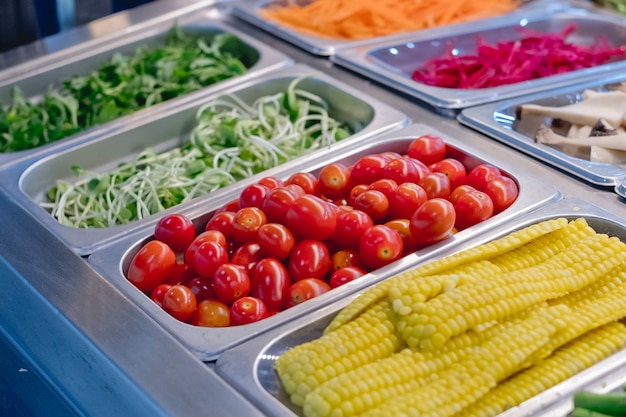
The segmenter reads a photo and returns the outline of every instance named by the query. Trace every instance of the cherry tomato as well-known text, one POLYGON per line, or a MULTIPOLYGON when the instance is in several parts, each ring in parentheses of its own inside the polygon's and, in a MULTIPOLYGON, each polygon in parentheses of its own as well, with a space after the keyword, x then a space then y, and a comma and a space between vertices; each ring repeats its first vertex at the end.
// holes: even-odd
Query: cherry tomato
POLYGON ((434 198, 427 201, 418 208, 410 220, 410 230, 412 235, 419 245, 428 245, 445 239, 451 236, 454 228, 456 217, 456 213, 453 205, 449 201, 439 198, 434 198))
POLYGON ((403 243, 403 249, 404 253, 408 253, 416 250, 418 246, 417 242, 414 238, 410 230, 410 220, 403 218, 401 219, 396 219, 386 222, 385 225, 390 228, 396 231, 401 236, 403 243))
POLYGON ((336 206, 331 203, 326 202, 320 198, 309 194, 305 194, 297 199, 287 211, 286 220, 286 225, 298 239, 310 239, 323 240, 328 238, 335 232, 338 211, 335 211, 336 206))
POLYGON ((202 243, 194 253, 192 264, 195 270, 201 277, 212 278, 215 272, 219 266, 229 261, 227 252, 225 247, 216 242, 209 241, 202 243))
POLYGON ((502 175, 500 170, 496 167, 487 163, 483 163, 471 169, 467 176, 466 183, 480 191, 483 191, 488 182, 493 178, 502 175))
POLYGON ((459 186, 466 182, 467 174, 465 166, 458 160, 453 158, 446 158, 436 163, 431 165, 431 171, 436 172, 440 172, 448 176, 450 183, 451 189, 454 189, 459 186))
POLYGON ((317 194, 318 180, 312 173, 306 172, 297 172, 292 175, 285 181, 285 185, 294 184, 299 186, 303 189, 306 194, 317 194))
POLYGON ((387 216, 389 209, 389 201, 386 196, 382 192, 375 190, 366 190, 356 198, 353 205, 354 209, 362 211, 368 214, 375 223, 381 222, 387 216))
POLYGON ((478 190, 471 186, 466 184, 462 184, 454 189, 451 194, 449 198, 449 199, 453 204, 457 201, 460 196, 466 193, 470 193, 477 192, 478 190))
POLYGON ((246 187, 241 193, 239 199, 239 208, 250 207, 254 207, 261 208, 264 199, 269 190, 268 186, 256 183, 258 184, 252 184, 246 187))
POLYGON ((263 301, 269 311, 280 311, 284 309, 288 295, 288 290, 291 283, 288 272, 284 265, 278 260, 274 258, 264 258, 255 265, 250 274, 251 291, 250 295, 263 301))
POLYGON ((219 266, 213 277, 214 292, 219 300, 227 304, 231 304, 236 300, 242 297, 249 295, 251 287, 249 276, 242 266, 230 263, 226 263, 219 266))
POLYGON ((438 172, 432 172, 423 177, 419 184, 425 191, 428 199, 437 198, 448 198, 451 192, 451 186, 450 181, 448 176, 442 173, 438 172))
POLYGON ((401 236, 394 230, 382 224, 378 224, 365 231, 361 237, 360 242, 360 247, 359 251, 361 258, 368 267, 376 269, 388 264, 400 258, 403 252, 403 242, 401 236))
POLYGON ((154 288, 150 294, 150 298, 160 307, 162 307, 164 294, 169 290, 172 286, 172 284, 159 284, 154 288))
POLYGON ((239 200, 238 198, 228 202, 218 209, 216 212, 217 213, 224 211, 230 211, 235 212, 239 210, 239 200))
POLYGON ((163 297, 162 306, 163 309, 172 316, 180 321, 185 322, 189 321, 193 315, 196 308, 197 302, 194 294, 188 286, 180 285, 172 285, 165 293, 163 297))
POLYGON ((213 216, 207 223, 205 227, 205 231, 213 230, 218 231, 222 233, 226 241, 232 240, 232 222, 236 212, 228 211, 223 211, 213 215, 213 216))
POLYGON ((413 183, 401 183, 398 187, 389 200, 389 217, 392 219, 410 219, 419 206, 421 206, 428 198, 425 190, 417 184, 413 183))
POLYGON ((332 163, 327 165, 319 172, 317 190, 319 194, 331 199, 339 198, 347 195, 350 190, 350 171, 348 167, 341 163, 332 163))
POLYGON ((212 299, 206 299, 197 303, 197 307, 192 317, 191 322, 192 325, 206 327, 228 327, 230 324, 230 317, 229 308, 227 305, 220 301, 212 299))
POLYGON ((382 192, 386 196, 388 200, 398 187, 398 183, 392 179, 384 178, 379 180, 375 181, 368 186, 367 187, 368 190, 374 190, 382 192))
POLYGON ((261 260, 262 260, 264 256, 259 244, 256 242, 249 242, 240 246, 233 254, 230 259, 230 263, 238 265, 243 266, 247 273, 250 274, 255 265, 261 260))
POLYGON ((195 269, 194 260, 195 253, 200 246, 204 243, 209 242, 214 242, 220 245, 225 247, 227 242, 225 237, 222 232, 215 230, 209 230, 199 234, 192 242, 187 248, 184 255, 185 262, 195 269))
POLYGON ((331 240, 341 248, 350 249, 358 249, 360 238, 363 232, 374 225, 374 222, 368 214, 358 209, 355 209, 350 211, 346 211, 338 215, 336 228, 331 240))
POLYGON ((267 176, 258 181, 258 184, 266 186, 270 190, 275 188, 282 187, 285 183, 280 179, 276 177, 272 176, 267 176))
POLYGON ((173 285, 177 284, 181 284, 186 285, 190 280, 196 276, 196 274, 192 267, 187 263, 176 263, 170 272, 169 276, 166 280, 165 283, 173 285))
POLYGON ((349 205, 353 205, 356 198, 360 194, 368 189, 369 185, 367 184, 359 184, 352 187, 349 193, 347 201, 349 205))
POLYGON ((351 170, 351 179, 353 184, 369 184, 384 177, 384 171, 385 165, 389 162, 390 158, 386 156, 378 154, 372 154, 361 157, 352 167, 351 170))
POLYGON ((147 243, 136 253, 131 262, 127 274, 127 279, 136 287, 141 291, 148 294, 158 285, 165 282, 176 263, 176 256, 173 250, 166 244, 158 240, 154 240, 147 243))
POLYGON ((514 203, 520 193, 516 182, 512 178, 502 175, 491 179, 486 185, 483 191, 491 198, 494 206, 494 213, 500 213, 514 203))
POLYGON ((289 255, 296 243, 296 240, 292 232, 284 225, 277 223, 268 223, 260 227, 257 238, 257 240, 261 249, 266 256, 275 258, 281 260, 285 260, 289 255))
POLYGON ((212 279, 203 277, 195 277, 186 284, 191 290, 194 294, 198 302, 202 300, 212 298, 216 298, 213 281, 212 279))
POLYGON ((237 211, 233 219, 233 228, 232 233, 234 241, 240 244, 252 241, 256 241, 259 229, 262 225, 267 223, 267 219, 265 213, 260 208, 254 207, 245 207, 237 211))
POLYGON ((408 182, 419 183, 420 179, 430 171, 426 165, 418 160, 407 157, 401 157, 392 160, 384 167, 384 178, 392 179, 398 184, 408 182))
POLYGON ((330 271, 332 272, 345 267, 352 266, 357 267, 363 269, 365 268, 365 264, 361 258, 359 252, 353 249, 341 249, 332 254, 330 258, 330 271))
POLYGON ((235 326, 247 324, 259 321, 267 317, 268 315, 268 311, 263 301, 257 298, 246 296, 248 297, 243 297, 235 301, 230 308, 230 323, 235 326))
POLYGON ((477 191, 472 193, 466 193, 460 196, 454 204, 454 208, 456 213, 456 219, 455 226, 458 230, 462 230, 472 226, 489 218, 494 214, 494 206, 490 197, 486 194, 480 191, 477 191))
POLYGON ((435 163, 445 158, 447 150, 446 149, 446 145, 443 139, 439 136, 426 134, 417 138, 410 144, 407 152, 409 156, 418 160, 427 165, 435 163))
POLYGON ((359 278, 367 273, 365 270, 354 266, 348 266, 337 270, 332 273, 329 280, 329 284, 331 288, 335 288, 345 284, 359 278))
POLYGON ((289 308, 316 297, 329 291, 331 288, 325 281, 315 278, 306 278, 292 284, 289 289, 286 307, 289 308))
POLYGON ((265 197, 261 208, 266 215, 268 222, 271 222, 285 224, 286 214, 288 209, 299 196, 293 189, 286 187, 279 187, 269 191, 265 197))
POLYGON ((300 242, 294 247, 288 261, 288 270, 290 278, 294 282, 306 278, 316 278, 323 279, 328 271, 330 264, 330 255, 327 246, 321 241, 311 239, 307 239, 300 242))
POLYGON ((181 214, 172 214, 164 216, 160 219, 155 227, 154 235, 155 239, 159 240, 165 243, 176 252, 181 252, 192 242, 196 234, 195 227, 190 219, 181 214))

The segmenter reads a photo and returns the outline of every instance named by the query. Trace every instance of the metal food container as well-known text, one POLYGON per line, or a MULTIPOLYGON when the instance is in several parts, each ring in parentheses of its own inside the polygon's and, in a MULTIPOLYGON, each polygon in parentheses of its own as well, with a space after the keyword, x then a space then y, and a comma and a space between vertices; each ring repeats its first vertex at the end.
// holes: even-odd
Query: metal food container
POLYGON ((63 81, 69 80, 74 75, 88 75, 116 53, 131 54, 140 46, 157 47, 164 45, 169 30, 176 24, 186 33, 207 34, 229 33, 239 37, 238 53, 243 61, 250 68, 243 74, 208 86, 195 92, 169 100, 101 125, 94 127, 43 146, 23 151, 0 153, 0 167, 12 164, 18 161, 35 155, 40 156, 50 149, 60 148, 97 138, 113 131, 123 125, 133 123, 138 119, 176 108, 186 101, 193 100, 216 91, 238 85, 254 77, 292 64, 292 60, 285 54, 239 31, 228 13, 229 7, 227 2, 204 7, 200 9, 192 8, 186 14, 176 15, 166 20, 157 19, 148 21, 140 25, 141 30, 130 27, 126 36, 107 37, 89 42, 89 47, 79 44, 59 52, 59 59, 53 60, 56 55, 47 56, 43 59, 30 61, 16 68, 11 68, 0 72, 0 105, 4 106, 10 102, 13 89, 19 87, 27 100, 37 102, 51 86, 60 87, 63 81))
MULTIPOLYGON (((310 315, 301 317, 226 352, 217 360, 216 369, 219 374, 241 392, 266 414, 278 417, 289 417, 302 416, 301 409, 291 404, 287 395, 282 388, 274 370, 274 362, 288 349, 320 337, 324 329, 342 308, 348 305, 357 294, 351 297, 342 299, 330 304, 310 315)), ((565 416, 572 408, 572 393, 591 385, 607 390, 615 387, 617 379, 623 384, 626 380, 624 366, 626 362, 626 350, 622 350, 614 355, 518 406, 512 408, 501 414, 500 417, 565 416)), ((534 211, 518 217, 508 223, 465 242, 440 254, 448 255, 488 242, 530 225, 546 220, 564 217, 571 220, 582 217, 599 233, 607 233, 626 241, 626 219, 618 217, 583 200, 573 199, 563 199, 549 204, 534 211)))
POLYGON ((375 46, 364 46, 340 50, 332 59, 336 63, 409 95, 432 108, 437 113, 447 117, 455 117, 461 109, 503 99, 576 84, 592 77, 598 78, 612 70, 626 68, 626 60, 524 82, 483 89, 458 89, 430 86, 411 79, 412 73, 428 60, 444 56, 449 48, 453 47, 456 55, 475 54, 479 37, 492 46, 498 42, 520 39, 524 35, 518 30, 522 29, 548 33, 557 33, 573 23, 577 30, 568 37, 568 41, 582 45, 591 45, 596 38, 603 36, 614 46, 626 45, 626 18, 584 9, 571 8, 552 13, 545 11, 523 15, 508 15, 497 20, 491 20, 478 27, 451 27, 446 33, 419 37, 407 37, 375 46))
MULTIPOLYGON (((448 144, 449 156, 456 158, 470 168, 484 162, 488 162, 500 167, 518 183, 520 192, 516 202, 500 214, 456 234, 446 240, 422 249, 386 266, 310 300, 255 323, 224 328, 201 328, 177 321, 136 288, 126 279, 125 274, 133 257, 145 243, 153 239, 153 228, 145 228, 114 244, 93 253, 87 260, 102 276, 120 289, 128 298, 142 307, 146 312, 167 329, 194 353, 204 360, 216 359, 222 352, 275 327, 284 324, 304 315, 318 314, 328 304, 347 299, 353 293, 399 272, 411 265, 430 259, 472 237, 480 235, 499 224, 508 222, 522 214, 560 197, 559 192, 547 184, 533 178, 521 168, 499 160, 494 154, 482 152, 464 145, 461 138, 452 138, 427 125, 415 124, 357 144, 338 152, 333 150, 302 159, 298 165, 275 175, 286 180, 293 172, 306 171, 317 175, 324 166, 334 162, 341 162, 349 166, 365 155, 383 152, 406 152, 410 143, 417 137, 426 134, 440 135, 448 144)), ((223 198, 215 199, 201 207, 181 211, 193 220, 199 231, 218 209, 233 198, 233 192, 223 198)))
POLYGON ((461 123, 540 160, 565 171, 592 184, 609 187, 616 187, 616 192, 624 197, 624 183, 626 179, 626 166, 606 163, 591 162, 582 155, 575 156, 564 153, 561 149, 548 145, 536 143, 534 137, 540 126, 551 119, 547 117, 531 116, 518 120, 516 116, 516 110, 519 105, 526 104, 536 104, 550 106, 563 106, 581 101, 583 91, 588 89, 600 91, 606 90, 607 85, 626 81, 626 76, 621 72, 609 74, 601 79, 596 79, 569 87, 551 90, 514 99, 496 102, 463 110, 457 118, 461 123))
MULTIPOLYGON (((163 214, 158 214, 127 224, 104 228, 75 228, 61 224, 38 204, 45 200, 47 191, 59 180, 76 181, 72 166, 77 165, 84 169, 96 172, 107 172, 122 163, 131 161, 142 151, 148 148, 160 153, 187 143, 191 132, 196 124, 196 113, 207 102, 220 98, 230 100, 227 95, 232 95, 249 104, 261 97, 285 91, 291 82, 301 76, 311 76, 297 84, 299 88, 319 96, 329 103, 329 114, 337 120, 361 129, 349 137, 319 152, 337 152, 357 144, 369 137, 391 129, 402 127, 408 123, 407 117, 395 109, 305 65, 296 65, 246 80, 219 93, 165 109, 148 117, 125 123, 121 129, 75 146, 29 158, 0 172, 0 184, 42 223, 57 235, 78 254, 86 255, 98 248, 120 238, 134 229, 156 223, 163 214)), ((275 172, 299 167, 302 162, 301 157, 253 177, 244 180, 166 210, 164 214, 188 209, 193 206, 203 207, 220 198, 229 198, 260 175, 270 175, 275 172)))
MULTIPOLYGON (((332 56, 342 49, 370 45, 377 42, 390 41, 408 34, 402 33, 369 39, 357 40, 351 40, 319 37, 302 33, 278 23, 266 20, 259 14, 259 10, 273 6, 280 6, 290 3, 295 3, 300 5, 311 4, 311 0, 244 0, 236 2, 233 8, 233 14, 248 22, 285 40, 313 54, 323 56, 332 56)), ((536 0, 523 5, 510 15, 520 17, 526 13, 530 13, 536 10, 552 12, 569 6, 568 2, 536 0)), ((463 27, 469 27, 482 28, 487 22, 496 21, 502 17, 495 17, 478 21, 435 28, 414 32, 415 36, 427 36, 431 34, 444 33, 463 27)))

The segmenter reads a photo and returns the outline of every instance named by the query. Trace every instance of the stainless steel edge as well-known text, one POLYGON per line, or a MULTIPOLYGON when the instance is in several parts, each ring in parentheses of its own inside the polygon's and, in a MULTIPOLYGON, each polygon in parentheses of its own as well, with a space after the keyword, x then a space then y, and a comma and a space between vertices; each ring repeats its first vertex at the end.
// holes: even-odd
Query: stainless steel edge
MULTIPOLYGON (((407 116, 382 102, 303 64, 281 68, 233 83, 209 95, 205 94, 195 99, 164 108, 145 117, 127 121, 118 129, 90 140, 49 150, 0 170, 0 185, 41 223, 80 255, 86 255, 121 238, 138 228, 153 227, 163 214, 181 211, 192 210, 195 206, 204 209, 215 202, 231 199, 234 194, 263 175, 273 175, 283 172, 293 172, 317 153, 338 152, 385 131, 402 127, 408 123, 407 116), (70 181, 73 177, 71 165, 79 165, 85 169, 98 170, 109 169, 124 160, 128 161, 147 146, 161 152, 188 140, 188 134, 192 127, 196 110, 209 101, 226 94, 237 94, 253 90, 275 80, 284 80, 285 88, 290 80, 310 74, 316 80, 350 97, 371 109, 372 114, 370 123, 357 133, 325 149, 309 154, 217 191, 171 208, 163 212, 129 224, 97 229, 78 229, 61 224, 39 205, 46 191, 60 178, 49 177, 56 172, 62 172, 63 178, 70 181), (26 181, 39 183, 34 187, 37 194, 31 196, 32 191, 25 191, 26 181), (165 124, 158 132, 152 127, 160 123, 165 124), (159 132, 166 132, 163 137, 159 137, 159 132)), ((344 109, 348 114, 355 109, 344 109)))
POLYGON ((140 24, 140 29, 134 29, 125 36, 118 35, 113 38, 98 38, 87 48, 82 45, 76 50, 71 50, 71 56, 55 59, 45 65, 37 62, 28 62, 24 64, 31 66, 11 75, 0 72, 0 96, 7 97, 15 86, 22 87, 27 98, 43 94, 48 88, 48 78, 55 84, 77 73, 87 73, 97 66, 102 60, 116 52, 149 42, 153 42, 164 35, 172 26, 176 20, 181 27, 197 30, 217 31, 234 34, 244 43, 259 53, 259 59, 244 74, 224 80, 188 94, 160 103, 104 124, 99 125, 57 141, 29 150, 0 153, 0 167, 8 166, 28 158, 38 158, 51 151, 64 149, 105 136, 139 120, 152 117, 205 96, 240 84, 248 80, 291 65, 294 61, 285 54, 237 30, 236 23, 229 14, 227 5, 218 2, 208 7, 200 8, 194 7, 185 14, 177 15, 167 20, 159 19, 140 24))
POLYGON ((495 102, 465 109, 458 116, 459 122, 488 136, 495 139, 583 180, 595 185, 609 187, 618 187, 626 178, 626 167, 604 163, 596 163, 583 159, 568 155, 550 146, 536 143, 532 138, 505 125, 512 123, 515 116, 510 114, 518 105, 552 99, 574 97, 586 89, 597 89, 609 84, 626 80, 623 70, 610 73, 600 79, 595 79, 562 88, 552 88, 540 93, 525 95, 512 99, 495 102))
MULTIPOLYGON (((626 31, 626 16, 601 13, 594 10, 567 8, 552 12, 540 10, 524 15, 508 15, 486 22, 480 26, 462 26, 426 36, 403 37, 380 44, 341 49, 330 58, 335 63, 372 79, 378 82, 415 98, 439 114, 446 117, 455 117, 461 109, 495 101, 571 85, 590 80, 600 79, 611 71, 626 68, 626 60, 514 84, 481 89, 457 89, 436 87, 413 81, 410 76, 408 62, 414 63, 411 68, 415 69, 429 58, 427 48, 439 49, 456 39, 473 38, 479 34, 489 42, 501 41, 503 34, 499 32, 508 28, 513 36, 513 27, 553 22, 583 19, 596 23, 600 32, 600 25, 614 25, 626 31), (395 50, 398 55, 409 55, 407 62, 396 59, 408 68, 399 68, 388 62, 377 59, 372 54, 395 50), (494 32, 495 39, 489 38, 489 32, 494 32)), ((596 31, 591 31, 585 35, 591 37, 597 36, 596 31)), ((626 44, 626 33, 621 41, 626 44)))
MULTIPOLYGON (((145 228, 104 248, 94 251, 88 258, 89 263, 133 301, 173 334, 195 354, 204 360, 214 360, 223 352, 249 339, 302 315, 313 314, 323 306, 334 303, 353 293, 369 286, 415 264, 439 256, 449 248, 456 246, 501 224, 505 224, 525 213, 561 197, 560 193, 548 183, 535 178, 521 167, 508 164, 493 154, 476 149, 463 143, 463 139, 450 136, 431 126, 414 124, 401 129, 385 133, 353 145, 348 151, 322 153, 295 167, 293 171, 284 171, 279 178, 286 178, 292 172, 304 170, 313 172, 332 162, 353 159, 359 155, 391 149, 398 152, 391 144, 403 142, 407 146, 413 138, 426 134, 440 134, 448 144, 464 154, 481 161, 486 161, 501 167, 520 183, 520 193, 516 202, 504 212, 461 232, 446 240, 408 255, 398 261, 327 293, 256 323, 226 328, 199 328, 175 320, 126 280, 124 273, 124 263, 128 265, 130 259, 142 244, 151 239, 153 232, 152 228, 145 228)), ((210 213, 219 207, 223 200, 205 208, 205 213, 210 213)), ((196 220, 197 210, 192 213, 181 211, 196 220)))
MULTIPOLYGON (((324 328, 337 313, 363 291, 352 294, 311 314, 285 324, 223 353, 216 361, 216 371, 265 413, 277 417, 291 417, 302 416, 301 411, 295 406, 291 405, 279 386, 279 382, 273 371, 273 363, 284 350, 319 337, 324 328)), ((551 202, 535 210, 524 214, 516 218, 514 223, 503 224, 464 242, 449 248, 438 256, 446 256, 490 241, 526 226, 548 219, 561 217, 574 218, 583 217, 594 223, 605 225, 607 230, 597 230, 602 233, 620 228, 622 236, 626 236, 626 218, 614 215, 586 201, 578 199, 565 199, 551 202)), ((611 370, 620 373, 623 383, 624 373, 619 370, 626 360, 626 349, 578 375, 520 405, 498 416, 501 417, 546 416, 545 411, 555 404, 560 406, 559 413, 549 415, 563 417, 571 408, 571 396, 574 391, 593 383, 602 385, 605 378, 612 379, 611 370)))

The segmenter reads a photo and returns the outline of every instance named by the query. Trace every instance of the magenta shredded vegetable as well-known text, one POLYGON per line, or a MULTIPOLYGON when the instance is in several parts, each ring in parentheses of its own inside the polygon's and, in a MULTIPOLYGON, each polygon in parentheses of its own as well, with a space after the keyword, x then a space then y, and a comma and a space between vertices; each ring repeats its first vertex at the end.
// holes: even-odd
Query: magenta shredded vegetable
POLYGON ((605 37, 596 38, 592 45, 578 45, 566 42, 566 38, 575 30, 575 25, 570 25, 560 32, 549 34, 535 32, 524 28, 520 29, 525 37, 514 41, 498 42, 495 46, 489 44, 479 35, 476 55, 453 55, 454 46, 450 46, 444 56, 429 60, 412 73, 412 79, 425 84, 439 87, 463 89, 476 89, 494 87, 531 80, 591 67, 626 58, 626 46, 613 47, 605 37))

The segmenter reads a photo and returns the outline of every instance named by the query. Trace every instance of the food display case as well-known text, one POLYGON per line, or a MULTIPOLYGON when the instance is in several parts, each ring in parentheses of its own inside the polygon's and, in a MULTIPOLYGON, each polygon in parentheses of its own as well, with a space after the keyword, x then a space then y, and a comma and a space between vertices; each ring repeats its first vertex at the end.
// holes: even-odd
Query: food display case
MULTIPOLYGON (((234 32, 243 42, 239 47, 258 58, 248 73, 34 150, 0 155, 0 272, 3 284, 0 300, 0 415, 32 416, 58 412, 64 415, 203 416, 302 416, 302 411, 288 402, 272 367, 284 350, 318 337, 332 318, 363 292, 406 271, 489 241, 539 221, 558 217, 583 218, 598 231, 626 241, 626 182, 621 165, 593 172, 601 181, 580 178, 595 167, 558 165, 548 155, 550 150, 537 151, 510 126, 513 105, 538 100, 569 101, 585 88, 605 85, 616 72, 589 71, 583 79, 568 78, 567 88, 557 81, 544 80, 516 93, 515 103, 499 95, 489 98, 497 104, 468 103, 459 119, 450 116, 445 105, 417 100, 413 92, 392 86, 366 71, 352 71, 341 62, 338 44, 311 46, 311 40, 294 40, 251 21, 243 12, 253 10, 250 1, 202 1, 158 0, 0 57, 0 95, 8 94, 11 84, 21 84, 35 98, 43 86, 70 72, 88 70, 119 48, 133 48, 143 42, 156 42, 174 22, 194 28, 234 32), (253 324, 223 328, 202 328, 175 320, 126 279, 130 261, 144 243, 152 240, 159 215, 126 225, 100 229, 79 229, 61 225, 40 206, 48 189, 59 179, 71 179, 73 164, 101 172, 130 159, 145 146, 165 150, 187 140, 197 110, 211 99, 233 97, 244 101, 275 93, 300 76, 306 76, 302 88, 328 102, 330 112, 359 131, 337 143, 163 212, 186 214, 198 228, 227 203, 239 197, 244 188, 268 174, 283 179, 301 170, 316 174, 331 162, 352 163, 363 155, 380 152, 402 154, 414 138, 432 133, 446 140, 450 154, 472 168, 484 162, 494 164, 519 186, 519 197, 508 209, 439 243, 421 249, 345 285, 253 324)), ((607 391, 625 385, 623 350, 501 415, 506 416, 567 416, 572 410, 572 392, 581 389, 607 391)), ((622 17, 587 7, 574 13, 569 2, 556 4, 555 18, 575 16, 613 28, 616 38, 621 32, 622 17)), ((415 42, 451 37, 448 27, 414 37, 415 42)), ((515 13, 532 21, 533 7, 543 8, 541 0, 515 13)), ((394 39, 358 44, 359 49, 373 51, 394 39)), ((480 23, 463 27, 479 30, 480 23)))

